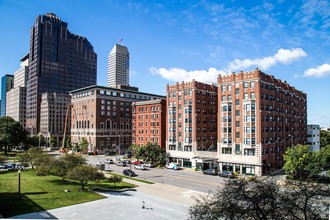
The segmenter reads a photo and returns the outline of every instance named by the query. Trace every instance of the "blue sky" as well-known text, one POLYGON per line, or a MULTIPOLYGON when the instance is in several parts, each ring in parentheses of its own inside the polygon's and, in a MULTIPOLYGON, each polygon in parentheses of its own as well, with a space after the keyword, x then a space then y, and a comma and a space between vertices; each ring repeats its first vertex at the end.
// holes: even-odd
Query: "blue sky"
POLYGON ((0 75, 13 74, 19 67, 19 60, 29 51, 29 32, 37 15, 53 12, 64 21, 68 23, 69 30, 73 33, 87 37, 92 44, 98 56, 97 81, 99 85, 107 85, 107 55, 119 39, 123 39, 123 44, 128 47, 130 54, 130 84, 139 87, 140 91, 164 95, 166 85, 194 79, 205 82, 216 82, 216 75, 242 70, 251 71, 257 66, 263 71, 287 82, 308 94, 308 123, 319 124, 324 127, 330 127, 330 55, 330 2, 326 0, 293 1, 289 0, 266 1, 226 0, 211 1, 205 0, 198 1, 170 0, 159 1, 153 0, 146 1, 142 0, 130 1, 119 0, 97 1, 65 0, 0 0, 0 25, 1 29, 0 40, 1 44, 0 55, 0 75))

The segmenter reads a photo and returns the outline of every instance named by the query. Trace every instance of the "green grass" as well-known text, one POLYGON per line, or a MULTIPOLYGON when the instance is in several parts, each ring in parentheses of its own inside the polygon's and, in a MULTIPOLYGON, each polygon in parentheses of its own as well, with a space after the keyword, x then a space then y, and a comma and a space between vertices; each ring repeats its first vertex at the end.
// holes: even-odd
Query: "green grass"
POLYGON ((79 183, 67 180, 64 184, 61 178, 54 176, 36 176, 34 170, 29 170, 21 173, 21 198, 18 198, 18 175, 17 171, 7 172, 0 172, 0 213, 6 218, 22 214, 47 210, 72 205, 92 201, 104 198, 102 195, 86 190, 90 188, 90 187, 97 186, 104 188, 116 188, 116 189, 134 187, 134 185, 125 182, 117 183, 115 187, 113 183, 105 181, 98 183, 89 183, 85 190, 81 190, 81 186, 79 183), (64 192, 64 190, 68 190, 71 192, 64 192))
POLYGON ((148 184, 154 184, 154 182, 149 181, 140 179, 138 178, 130 177, 123 175, 110 172, 108 173, 114 176, 118 176, 123 178, 130 179, 135 181, 142 182, 148 184))

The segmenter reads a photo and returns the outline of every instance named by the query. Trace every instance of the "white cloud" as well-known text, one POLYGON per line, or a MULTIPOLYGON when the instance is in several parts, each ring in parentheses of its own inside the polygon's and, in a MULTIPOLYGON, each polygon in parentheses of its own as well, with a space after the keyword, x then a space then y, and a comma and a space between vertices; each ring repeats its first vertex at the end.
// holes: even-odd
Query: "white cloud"
POLYGON ((291 63, 307 55, 307 53, 300 48, 288 49, 284 49, 280 48, 275 55, 258 59, 253 60, 249 59, 242 60, 236 59, 228 65, 228 67, 224 70, 218 70, 214 68, 210 68, 207 70, 198 70, 188 71, 184 69, 180 68, 171 68, 171 69, 151 67, 149 70, 153 75, 159 75, 165 79, 176 82, 186 81, 190 81, 194 79, 197 81, 207 83, 217 83, 217 77, 219 74, 224 75, 232 72, 236 70, 243 70, 251 66, 255 67, 259 67, 264 70, 278 63, 287 64, 291 63))
POLYGON ((330 65, 327 63, 324 64, 319 66, 318 66, 314 68, 311 68, 305 71, 304 72, 303 78, 304 77, 311 77, 320 78, 325 77, 329 75, 330 75, 330 65))
POLYGON ((216 68, 210 68, 207 70, 200 70, 188 71, 184 69, 178 68, 164 69, 166 68, 157 68, 153 67, 149 69, 151 73, 155 75, 159 75, 164 78, 171 81, 177 82, 186 81, 190 81, 194 79, 197 81, 207 83, 216 83, 218 74, 226 74, 224 71, 215 69, 216 68))
POLYGON ((228 71, 231 72, 237 70, 242 70, 252 66, 255 67, 260 67, 261 69, 266 70, 272 66, 278 63, 287 64, 291 63, 303 57, 307 56, 306 52, 300 48, 286 49, 280 48, 275 55, 258 59, 250 60, 252 59, 247 59, 243 60, 235 59, 234 62, 231 62, 228 67, 228 71))

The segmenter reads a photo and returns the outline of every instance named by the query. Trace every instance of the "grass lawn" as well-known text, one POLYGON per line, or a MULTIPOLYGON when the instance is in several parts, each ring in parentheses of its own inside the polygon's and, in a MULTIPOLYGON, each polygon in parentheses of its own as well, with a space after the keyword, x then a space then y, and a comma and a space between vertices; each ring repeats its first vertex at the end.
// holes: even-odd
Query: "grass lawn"
MULTIPOLYGON (((77 182, 67 180, 64 184, 61 178, 54 176, 36 176, 34 170, 29 170, 21 172, 21 198, 18 198, 18 175, 17 171, 0 172, 0 213, 6 218, 22 214, 47 210, 72 205, 87 202, 104 198, 102 195, 86 190, 81 190, 81 185, 77 182), (64 192, 64 190, 68 190, 71 192, 64 192)), ((112 188, 110 189, 119 188, 117 189, 124 188, 134 187, 134 185, 125 182, 117 183, 115 188, 113 183, 104 181, 97 184, 96 185, 104 188, 112 188)), ((95 185, 94 183, 89 183, 86 189, 95 185)))

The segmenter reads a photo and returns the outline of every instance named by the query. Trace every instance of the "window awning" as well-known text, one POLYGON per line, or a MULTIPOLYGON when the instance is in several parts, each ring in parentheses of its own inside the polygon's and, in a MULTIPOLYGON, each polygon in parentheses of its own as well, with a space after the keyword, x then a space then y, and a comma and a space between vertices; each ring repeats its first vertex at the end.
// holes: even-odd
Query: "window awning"
POLYGON ((192 162, 194 161, 199 163, 212 162, 217 162, 218 158, 208 157, 194 156, 196 157, 193 157, 189 160, 192 162))

